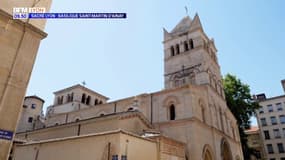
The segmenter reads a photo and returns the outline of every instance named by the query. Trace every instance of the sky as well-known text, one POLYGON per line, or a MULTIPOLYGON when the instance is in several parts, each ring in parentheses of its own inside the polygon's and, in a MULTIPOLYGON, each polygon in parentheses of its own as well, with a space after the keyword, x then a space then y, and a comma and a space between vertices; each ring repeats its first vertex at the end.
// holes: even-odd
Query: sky
POLYGON ((44 109, 53 103, 53 92, 85 81, 87 87, 110 98, 110 101, 140 94, 158 91, 164 89, 163 74, 163 27, 170 32, 180 20, 186 16, 185 5, 188 9, 188 15, 192 18, 198 12, 204 31, 210 38, 214 38, 217 50, 218 60, 221 67, 222 75, 229 73, 235 75, 251 87, 251 94, 265 93, 269 97, 284 94, 280 81, 285 78, 284 62, 285 54, 285 17, 285 0, 234 0, 230 1, 226 0, 146 0, 135 1, 131 0, 77 0, 73 1, 67 0, 53 0, 51 12, 122 12, 127 13, 127 19, 88 19, 82 20, 52 19, 48 20, 45 30, 48 34, 47 38, 42 40, 27 91, 27 95, 37 95, 45 100, 44 109))

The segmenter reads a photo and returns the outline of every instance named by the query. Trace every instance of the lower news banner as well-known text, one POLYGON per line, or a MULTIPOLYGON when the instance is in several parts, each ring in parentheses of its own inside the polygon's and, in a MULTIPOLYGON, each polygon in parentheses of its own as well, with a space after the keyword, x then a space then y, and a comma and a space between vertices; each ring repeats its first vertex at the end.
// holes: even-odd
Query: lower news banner
POLYGON ((0 129, 0 139, 11 140, 12 140, 13 136, 13 132, 5 130, 0 129))
POLYGON ((127 18, 127 14, 125 13, 29 13, 29 18, 34 19, 122 19, 127 18))

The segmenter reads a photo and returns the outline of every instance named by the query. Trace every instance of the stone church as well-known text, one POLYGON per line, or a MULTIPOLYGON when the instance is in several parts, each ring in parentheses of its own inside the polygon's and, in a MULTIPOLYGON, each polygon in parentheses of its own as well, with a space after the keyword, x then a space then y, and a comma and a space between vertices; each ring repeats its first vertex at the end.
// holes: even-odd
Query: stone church
POLYGON ((47 108, 47 112, 45 116, 41 112, 44 101, 36 96, 30 96, 25 98, 23 110, 10 159, 21 160, 48 160, 63 159, 76 160, 80 159, 110 160, 124 159, 136 160, 243 160, 237 121, 227 106, 223 89, 220 68, 217 57, 217 50, 213 39, 209 38, 204 31, 197 13, 193 19, 188 16, 184 17, 170 32, 164 29, 164 77, 165 89, 152 93, 145 93, 119 100, 109 102, 107 97, 81 85, 76 85, 54 92, 54 103, 47 108))

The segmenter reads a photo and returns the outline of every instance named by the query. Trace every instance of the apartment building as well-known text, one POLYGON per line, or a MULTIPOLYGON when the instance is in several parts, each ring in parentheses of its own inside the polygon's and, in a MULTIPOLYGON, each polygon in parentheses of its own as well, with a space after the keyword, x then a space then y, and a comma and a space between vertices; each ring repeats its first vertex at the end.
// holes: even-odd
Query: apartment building
MULTIPOLYGON (((266 153, 266 158, 269 160, 285 160, 285 94, 279 96, 268 98, 265 97, 267 96, 263 93, 256 96, 257 100, 259 101, 259 105, 262 106, 256 113, 258 124, 260 129, 261 137, 263 140, 263 146, 266 153)), ((285 80, 281 81, 284 91, 285 91, 285 80)))

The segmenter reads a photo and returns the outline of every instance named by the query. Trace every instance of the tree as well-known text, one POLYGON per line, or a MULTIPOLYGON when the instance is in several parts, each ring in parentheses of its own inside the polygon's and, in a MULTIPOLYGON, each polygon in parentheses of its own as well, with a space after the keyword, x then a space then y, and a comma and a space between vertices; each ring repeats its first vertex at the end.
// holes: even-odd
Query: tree
POLYGON ((240 79, 239 80, 236 76, 229 74, 228 74, 224 77, 223 81, 224 89, 227 105, 237 120, 238 125, 240 134, 240 138, 243 152, 245 160, 246 159, 250 159, 250 155, 255 155, 255 150, 251 148, 247 145, 247 137, 244 131, 250 128, 250 118, 254 115, 254 111, 260 107, 258 103, 252 99, 252 97, 250 93, 250 90, 249 85, 242 83, 240 79))

